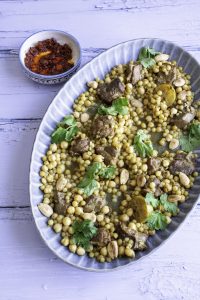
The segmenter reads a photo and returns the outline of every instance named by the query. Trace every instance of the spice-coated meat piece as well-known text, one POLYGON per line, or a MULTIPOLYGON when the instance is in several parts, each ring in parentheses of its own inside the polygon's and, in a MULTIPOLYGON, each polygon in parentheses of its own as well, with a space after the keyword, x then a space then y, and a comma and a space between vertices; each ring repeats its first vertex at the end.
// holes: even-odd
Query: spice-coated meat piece
POLYGON ((88 137, 84 138, 79 137, 77 138, 72 142, 71 147, 70 153, 71 151, 74 154, 81 154, 89 150, 90 141, 88 137))
POLYGON ((160 181, 159 179, 155 177, 156 178, 150 179, 148 180, 145 185, 145 188, 141 191, 144 196, 148 193, 152 193, 152 190, 150 188, 150 184, 153 182, 155 185, 155 189, 154 196, 157 197, 158 197, 163 193, 160 187, 161 182, 160 181))
POLYGON ((188 175, 192 174, 195 170, 195 160, 190 154, 182 153, 178 153, 174 158, 170 165, 169 169, 171 173, 175 175, 176 174, 180 172, 184 173, 184 174, 188 175))
POLYGON ((139 232, 126 226, 124 223, 120 222, 118 225, 117 230, 118 234, 122 237, 124 238, 128 236, 134 240, 134 245, 133 249, 136 250, 144 250, 146 247, 146 243, 148 236, 147 234, 139 232))
POLYGON ((113 164, 116 162, 116 159, 118 155, 118 153, 117 149, 112 146, 109 145, 104 147, 102 146, 97 146, 95 149, 97 154, 99 154, 103 156, 104 158, 104 162, 106 165, 113 164))
POLYGON ((54 211, 56 213, 61 215, 65 215, 66 213, 66 209, 68 208, 69 204, 66 203, 65 197, 65 193, 61 192, 56 192, 55 194, 54 211))
POLYGON ((107 230, 103 228, 99 228, 98 231, 97 235, 96 236, 92 238, 91 243, 100 247, 106 246, 111 240, 111 238, 110 234, 107 230))
POLYGON ((175 67, 172 67, 171 70, 169 70, 167 74, 163 72, 162 71, 158 73, 158 76, 156 76, 157 82, 159 84, 167 83, 171 83, 176 79, 177 75, 177 71, 175 67))
POLYGON ((185 112, 187 113, 182 113, 182 114, 176 117, 171 120, 171 123, 175 125, 179 128, 181 129, 188 125, 194 118, 195 116, 194 114, 190 112, 185 112))
POLYGON ((142 65, 138 64, 136 65, 128 65, 128 67, 126 71, 127 77, 127 82, 129 82, 133 84, 134 85, 140 80, 142 79, 142 65))
POLYGON ((92 126, 92 134, 94 137, 98 136, 102 138, 105 137, 111 136, 113 133, 113 129, 114 121, 113 117, 105 115, 98 115, 94 120, 92 126))
POLYGON ((106 205, 106 203, 105 199, 95 195, 91 195, 91 196, 87 198, 86 203, 86 205, 84 207, 84 212, 90 213, 91 212, 99 212, 104 205, 106 205))
POLYGON ((149 158, 147 162, 148 168, 148 173, 151 174, 155 173, 158 169, 159 170, 161 162, 161 159, 160 158, 152 157, 153 158, 149 158))
POLYGON ((104 102, 108 104, 112 104, 113 100, 115 100, 120 97, 121 97, 125 89, 124 85, 120 80, 119 78, 115 78, 114 80, 109 83, 106 83, 100 84, 97 90, 97 93, 100 99, 104 102))

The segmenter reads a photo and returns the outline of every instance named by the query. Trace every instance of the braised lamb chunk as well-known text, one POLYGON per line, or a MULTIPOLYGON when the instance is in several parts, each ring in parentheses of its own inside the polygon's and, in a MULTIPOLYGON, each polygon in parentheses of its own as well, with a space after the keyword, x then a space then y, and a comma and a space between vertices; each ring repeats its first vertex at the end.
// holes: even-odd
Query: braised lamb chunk
POLYGON ((98 136, 102 138, 106 137, 114 135, 113 134, 113 129, 114 121, 113 117, 105 115, 98 115, 94 120, 92 126, 92 134, 94 137, 98 136))
POLYGON ((106 205, 106 203, 105 199, 95 195, 91 195, 86 201, 86 205, 84 207, 84 212, 90 213, 91 212, 99 212, 104 205, 106 205))
POLYGON ((140 64, 136 64, 138 65, 128 65, 128 67, 126 71, 127 78, 127 82, 129 82, 133 84, 134 85, 140 80, 142 79, 142 65, 140 64))
POLYGON ((195 170, 195 159, 189 154, 187 154, 183 152, 181 153, 179 153, 176 155, 171 163, 169 168, 171 173, 174 175, 180 172, 184 173, 184 174, 188 175, 192 174, 195 170))
POLYGON ((73 141, 71 145, 71 150, 69 151, 73 154, 77 154, 75 155, 81 154, 89 150, 90 141, 88 137, 84 138, 79 137, 77 138, 73 141))
POLYGON ((127 236, 133 239, 134 241, 134 245, 133 249, 136 250, 142 250, 146 249, 146 243, 148 236, 147 234, 139 232, 126 226, 124 223, 120 222, 118 225, 117 230, 118 234, 123 238, 127 236))
POLYGON ((147 162, 148 168, 148 173, 151 174, 152 174, 159 170, 161 164, 161 160, 160 158, 152 157, 153 158, 149 158, 147 162))
POLYGON ((160 187, 161 182, 160 181, 159 179, 155 177, 154 179, 150 179, 147 181, 145 186, 143 190, 142 188, 142 191, 141 191, 144 196, 148 193, 152 193, 152 191, 149 186, 150 186, 150 184, 152 181, 155 185, 155 191, 154 193, 155 197, 158 197, 163 193, 160 187))
POLYGON ((195 115, 193 113, 189 112, 186 112, 176 117, 171 120, 171 123, 175 125, 179 128, 182 129, 186 126, 194 119, 195 115))
POLYGON ((97 235, 92 238, 91 243, 100 247, 106 246, 111 240, 111 238, 110 234, 107 229, 101 228, 99 228, 98 231, 97 235))
POLYGON ((55 193, 54 212, 61 215, 65 215, 66 213, 66 209, 67 209, 69 205, 66 202, 65 197, 65 193, 61 192, 57 192, 55 193))
POLYGON ((138 232, 136 232, 135 237, 135 241, 134 248, 132 249, 137 250, 143 250, 147 248, 146 242, 148 237, 148 235, 144 233, 138 232))
POLYGON ((107 165, 111 164, 115 164, 118 154, 118 150, 112 146, 109 145, 104 147, 102 146, 97 146, 95 149, 97 154, 99 154, 103 156, 104 158, 104 163, 107 165))
POLYGON ((111 83, 106 83, 100 84, 97 90, 97 94, 102 101, 108 104, 112 104, 113 101, 122 96, 123 93, 125 89, 124 85, 120 80, 119 78, 115 78, 115 79, 110 82, 111 83))
POLYGON ((156 77, 158 85, 159 84, 168 83, 172 83, 175 79, 176 81, 177 75, 177 71, 175 67, 172 67, 170 71, 169 70, 167 74, 161 71, 158 74, 160 75, 156 77))

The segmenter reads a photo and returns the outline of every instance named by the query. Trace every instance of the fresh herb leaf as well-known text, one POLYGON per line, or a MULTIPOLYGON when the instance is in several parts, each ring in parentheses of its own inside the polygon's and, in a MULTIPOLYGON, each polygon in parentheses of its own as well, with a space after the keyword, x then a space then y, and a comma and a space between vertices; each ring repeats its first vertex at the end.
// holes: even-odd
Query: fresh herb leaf
POLYGON ((159 203, 158 199, 156 199, 152 193, 147 193, 145 197, 146 202, 151 205, 152 205, 153 208, 156 208, 157 207, 159 203))
POLYGON ((62 127, 59 127, 52 133, 51 138, 52 143, 56 143, 57 144, 63 141, 64 140, 65 140, 66 133, 66 129, 62 127))
POLYGON ((62 127, 66 125, 69 126, 75 126, 76 124, 76 122, 73 116, 72 115, 68 115, 64 117, 62 121, 58 124, 58 126, 62 126, 62 127))
POLYGON ((92 178, 101 170, 102 166, 102 164, 98 162, 94 162, 93 164, 89 165, 89 167, 87 169, 85 176, 91 178, 92 178))
POLYGON ((189 126, 187 134, 182 134, 180 137, 180 141, 181 149, 186 152, 189 152, 194 150, 200 147, 200 124, 199 122, 197 123, 193 123, 189 126))
POLYGON ((97 190, 99 187, 99 183, 94 179, 95 177, 101 169, 102 168, 102 164, 97 162, 95 162, 88 167, 86 172, 83 178, 79 184, 78 183, 78 188, 81 188, 86 195, 89 196, 93 194, 95 190, 97 190))
POLYGON ((115 174, 116 170, 117 169, 113 166, 110 166, 106 167, 100 170, 100 171, 99 175, 104 178, 109 179, 113 178, 115 174))
POLYGON ((99 183, 94 179, 89 178, 85 178, 78 184, 78 188, 81 188, 85 194, 85 195, 89 196, 93 194, 95 190, 97 190, 99 187, 99 183))
POLYGON ((146 221, 149 228, 153 230, 164 230, 166 228, 167 224, 167 220, 166 216, 161 213, 162 212, 154 211, 147 219, 146 221))
POLYGON ((147 47, 142 47, 144 48, 141 48, 138 59, 141 64, 146 68, 148 68, 154 65, 155 63, 156 65, 156 61, 154 59, 155 56, 161 52, 158 52, 151 48, 147 47))
POLYGON ((77 126, 77 124, 73 116, 71 115, 64 117, 63 120, 59 123, 58 124, 57 129, 52 133, 51 138, 52 143, 56 143, 57 144, 65 140, 69 142, 72 140, 79 130, 77 126))
POLYGON ((81 188, 86 195, 89 196, 93 194, 95 190, 97 190, 99 187, 99 183, 95 180, 95 176, 98 175, 104 178, 109 179, 113 177, 115 173, 116 170, 114 166, 110 166, 103 168, 103 166, 101 163, 95 162, 88 167, 86 172, 83 178, 79 184, 78 183, 78 188, 81 188))
POLYGON ((78 132, 79 130, 77 126, 72 126, 74 127, 69 127, 66 132, 65 139, 67 141, 71 141, 78 132))
POLYGON ((87 250, 90 244, 90 240, 97 234, 97 229, 94 224, 91 220, 87 220, 81 221, 75 220, 73 224, 72 225, 73 231, 74 229, 73 238, 74 242, 78 245, 82 247, 87 250))
POLYGON ((169 202, 168 199, 167 201, 168 195, 166 194, 162 194, 160 197, 160 202, 163 207, 164 207, 165 211, 169 212, 173 214, 176 214, 178 209, 176 203, 169 202))
POLYGON ((128 100, 125 98, 120 98, 114 101, 113 100, 112 106, 107 107, 109 106, 100 105, 98 109, 98 114, 103 115, 111 115, 115 116, 119 114, 121 115, 125 115, 128 114, 128 100))
POLYGON ((153 152, 153 147, 152 142, 151 142, 149 137, 144 131, 140 129, 137 133, 134 139, 134 147, 137 153, 142 157, 147 157, 152 156, 153 152))

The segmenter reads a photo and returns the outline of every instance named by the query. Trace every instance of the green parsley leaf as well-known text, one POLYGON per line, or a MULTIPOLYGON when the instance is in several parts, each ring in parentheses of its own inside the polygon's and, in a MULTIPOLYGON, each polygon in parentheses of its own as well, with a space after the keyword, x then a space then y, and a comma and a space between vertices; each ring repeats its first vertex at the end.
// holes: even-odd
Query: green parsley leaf
POLYGON ((90 244, 90 240, 97 234, 97 229, 94 224, 91 220, 87 220, 81 221, 75 220, 73 224, 72 223, 72 227, 74 231, 73 236, 74 243, 82 247, 87 250, 90 244))
POLYGON ((157 207, 159 203, 158 199, 156 199, 152 193, 147 193, 145 197, 145 199, 148 204, 152 205, 152 207, 156 208, 157 207))
POLYGON ((95 177, 101 169, 102 168, 102 164, 97 162, 95 162, 88 167, 86 172, 83 178, 79 184, 78 183, 78 188, 81 188, 86 195, 89 196, 93 194, 95 190, 97 190, 99 187, 99 183, 94 179, 95 177))
POLYGON ((64 140, 65 140, 66 133, 66 129, 61 127, 59 127, 52 133, 51 138, 52 143, 56 143, 57 144, 63 141, 64 140))
POLYGON ((113 166, 109 166, 107 167, 106 167, 100 170, 99 176, 104 177, 102 178, 110 179, 114 177, 116 170, 117 169, 113 166))
POLYGON ((166 228, 167 224, 167 220, 166 216, 161 213, 162 212, 154 211, 147 219, 146 221, 149 228, 153 230, 164 230, 166 228))
POLYGON ((79 130, 77 126, 77 125, 76 121, 72 115, 71 115, 64 117, 62 121, 59 123, 58 124, 57 129, 53 132, 51 136, 52 140, 52 143, 56 143, 57 144, 65 140, 69 142, 72 140, 79 130))
POLYGON ((135 137, 134 138, 134 147, 137 153, 142 157, 147 157, 152 156, 153 152, 153 147, 152 143, 149 138, 149 137, 144 131, 140 129, 137 133, 135 137))
POLYGON ((180 137, 180 141, 181 149, 186 152, 189 152, 194 150, 200 147, 200 124, 199 122, 197 123, 193 123, 189 126, 187 134, 182 134, 180 137))
POLYGON ((155 56, 161 52, 158 52, 151 48, 147 47, 142 47, 144 48, 141 48, 138 59, 141 64, 146 68, 148 68, 154 65, 155 63, 156 65, 156 61, 154 59, 155 56))
POLYGON ((85 178, 78 184, 78 188, 81 188, 86 195, 89 196, 93 194, 95 190, 97 190, 99 187, 99 183, 94 179, 89 178, 85 178))
POLYGON ((77 126, 72 126, 74 127, 69 127, 66 132, 65 139, 65 140, 69 142, 72 141, 72 140, 76 134, 77 134, 79 130, 77 126))
POLYGON ((62 127, 66 125, 69 126, 75 126, 76 124, 76 122, 73 116, 72 115, 68 115, 64 117, 62 121, 58 124, 58 126, 62 126, 62 127))
POLYGON ((167 201, 168 195, 166 194, 162 194, 160 197, 160 202, 163 207, 164 207, 165 211, 169 212, 173 214, 176 214, 178 209, 176 203, 169 202, 168 199, 167 201))
POLYGON ((110 107, 104 105, 100 105, 98 109, 98 114, 103 115, 111 115, 115 116, 119 114, 120 115, 124 115, 128 114, 128 100, 125 98, 120 98, 114 101, 113 100, 112 106, 108 106, 110 107))
POLYGON ((94 162, 94 163, 88 166, 85 176, 88 177, 92 178, 101 170, 102 166, 102 164, 98 162, 94 162))

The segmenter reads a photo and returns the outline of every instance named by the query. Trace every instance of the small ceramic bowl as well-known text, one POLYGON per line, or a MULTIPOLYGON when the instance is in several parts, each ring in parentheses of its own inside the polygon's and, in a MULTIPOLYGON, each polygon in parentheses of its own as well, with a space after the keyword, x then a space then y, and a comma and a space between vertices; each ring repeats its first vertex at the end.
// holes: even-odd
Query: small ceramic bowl
POLYGON ((23 43, 20 48, 19 53, 19 57, 21 65, 27 77, 31 79, 36 82, 43 84, 56 84, 61 83, 66 81, 76 72, 80 65, 81 61, 81 50, 80 45, 76 38, 69 34, 65 32, 57 30, 45 30, 36 33, 27 38, 23 43), (60 74, 56 75, 43 75, 35 73, 28 69, 25 65, 24 59, 26 54, 30 48, 34 46, 39 42, 50 38, 54 38, 58 43, 63 44, 67 43, 72 50, 72 55, 74 62, 74 66, 70 69, 60 74))

